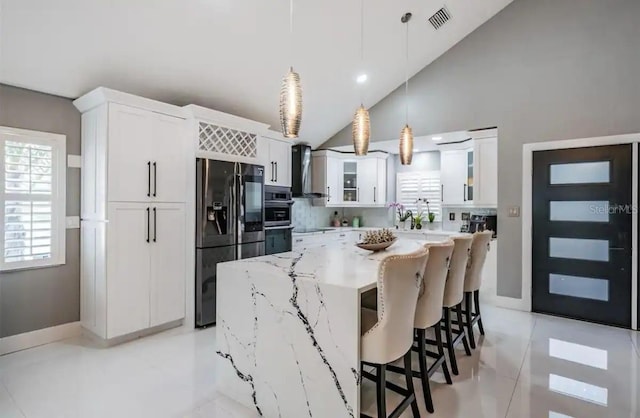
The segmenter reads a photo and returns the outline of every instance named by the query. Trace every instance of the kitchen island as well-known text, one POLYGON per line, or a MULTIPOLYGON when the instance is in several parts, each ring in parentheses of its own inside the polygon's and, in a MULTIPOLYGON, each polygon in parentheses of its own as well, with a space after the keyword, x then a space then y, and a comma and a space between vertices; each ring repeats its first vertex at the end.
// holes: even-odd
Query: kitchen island
POLYGON ((267 417, 328 417, 335 418, 360 417, 360 294, 376 287, 378 267, 382 259, 390 255, 412 253, 425 243, 415 240, 400 239, 386 251, 374 253, 359 249, 349 242, 338 242, 308 249, 302 248, 292 252, 218 264, 217 343, 218 364, 217 387, 220 392, 253 409, 260 415, 267 417))

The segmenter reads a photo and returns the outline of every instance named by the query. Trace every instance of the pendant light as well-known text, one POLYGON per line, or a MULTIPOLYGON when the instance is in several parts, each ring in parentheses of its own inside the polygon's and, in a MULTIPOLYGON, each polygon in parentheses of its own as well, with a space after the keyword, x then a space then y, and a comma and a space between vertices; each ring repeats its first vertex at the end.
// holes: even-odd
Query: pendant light
MULTIPOLYGON (((361 104, 355 114, 352 126, 352 135, 355 154, 359 156, 367 155, 369 146, 370 136, 370 119, 368 110, 363 105, 363 92, 364 87, 361 87, 361 104)), ((361 40, 360 44, 361 60, 361 64, 364 64, 364 0, 361 0, 361 40)))
MULTIPOLYGON (((283 77, 280 95, 280 117, 282 132, 286 138, 297 138, 299 135, 302 117, 302 88, 299 74, 293 70, 293 66, 291 66, 288 73, 283 77)), ((293 44, 294 40, 293 35, 293 0, 290 0, 290 30, 291 54, 293 57, 293 44)))
POLYGON ((409 69, 409 22, 412 16, 412 13, 407 13, 401 17, 401 22, 406 25, 406 61, 405 84, 406 106, 406 122, 405 127, 401 130, 399 149, 400 159, 402 165, 411 165, 413 153, 413 143, 414 141, 412 129, 409 125, 409 96, 408 91, 409 69))

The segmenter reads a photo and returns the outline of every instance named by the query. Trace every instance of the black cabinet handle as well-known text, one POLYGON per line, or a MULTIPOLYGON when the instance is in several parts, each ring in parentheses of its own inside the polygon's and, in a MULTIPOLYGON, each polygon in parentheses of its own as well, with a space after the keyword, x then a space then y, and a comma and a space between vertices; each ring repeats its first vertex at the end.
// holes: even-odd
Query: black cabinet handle
POLYGON ((374 203, 378 202, 377 201, 377 191, 375 185, 374 187, 374 203))
POLYGON ((330 192, 330 187, 327 187, 327 202, 330 202, 331 197, 330 192))
POLYGON ((153 210, 154 222, 154 235, 153 242, 157 242, 157 210, 154 206, 153 210))
POLYGON ((153 196, 156 197, 157 195, 157 163, 155 162, 153 162, 153 169, 154 173, 153 174, 154 178, 153 191, 154 189, 153 196))
POLYGON ((150 241, 150 208, 147 207, 146 209, 147 219, 147 225, 146 242, 149 243, 150 241))
POLYGON ((275 163, 273 162, 271 162, 271 177, 270 181, 274 182, 275 180, 275 163))
POLYGON ((148 166, 148 186, 147 197, 150 197, 151 195, 151 163, 149 160, 147 164, 148 166))
POLYGON ((467 186, 465 183, 463 186, 463 197, 465 203, 467 200, 467 186))
POLYGON ((279 181, 278 180, 278 164, 277 162, 273 163, 275 164, 275 182, 279 181))

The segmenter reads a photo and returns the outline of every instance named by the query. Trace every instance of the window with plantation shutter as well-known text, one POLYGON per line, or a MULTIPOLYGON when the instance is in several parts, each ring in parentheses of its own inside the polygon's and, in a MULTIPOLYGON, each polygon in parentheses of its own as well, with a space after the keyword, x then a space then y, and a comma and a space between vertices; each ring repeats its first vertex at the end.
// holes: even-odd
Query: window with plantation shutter
POLYGON ((420 172, 402 172, 397 174, 397 182, 396 195, 397 201, 405 206, 405 209, 411 210, 415 215, 423 211, 426 219, 427 211, 427 207, 425 201, 429 202, 430 211, 436 215, 436 221, 441 221, 441 216, 442 212, 441 205, 441 184, 439 171, 422 171, 420 172))
POLYGON ((1 211, 0 270, 11 270, 65 264, 65 183, 66 163, 65 136, 11 128, 0 127, 0 197, 1 211))

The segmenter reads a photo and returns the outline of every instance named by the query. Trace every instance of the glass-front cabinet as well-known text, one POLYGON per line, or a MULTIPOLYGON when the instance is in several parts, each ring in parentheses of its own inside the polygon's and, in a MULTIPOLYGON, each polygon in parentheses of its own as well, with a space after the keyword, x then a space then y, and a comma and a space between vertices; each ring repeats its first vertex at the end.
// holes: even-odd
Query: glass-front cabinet
POLYGON ((467 158, 466 159, 467 162, 466 167, 466 187, 465 202, 472 202, 474 199, 474 149, 470 149, 466 151, 467 158))
POLYGON ((358 163, 354 161, 343 161, 343 174, 342 172, 343 180, 343 203, 358 202, 358 163))

